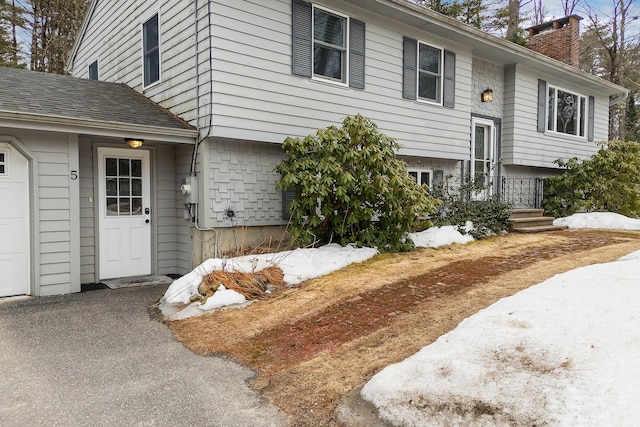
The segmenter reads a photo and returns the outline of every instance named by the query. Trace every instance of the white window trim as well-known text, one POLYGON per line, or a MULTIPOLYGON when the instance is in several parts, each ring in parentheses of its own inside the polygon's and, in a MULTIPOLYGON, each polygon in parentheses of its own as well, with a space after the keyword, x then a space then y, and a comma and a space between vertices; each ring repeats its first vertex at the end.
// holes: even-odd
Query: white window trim
POLYGON ((10 151, 5 149, 0 149, 0 153, 4 154, 4 161, 0 163, 0 164, 4 165, 4 173, 0 173, 0 177, 2 178, 9 177, 10 157, 10 151))
MULTIPOLYGON (((423 173, 427 173, 429 177, 429 183, 428 187, 431 189, 432 188, 433 180, 433 170, 431 169, 423 168, 407 167, 407 173, 417 173, 418 180, 422 179, 421 178, 421 174, 423 173)), ((419 182, 417 183, 420 185, 423 183, 419 182)))
MULTIPOLYGON (((588 113, 589 105, 588 96, 584 95, 577 91, 566 89, 565 88, 547 83, 545 110, 545 135, 565 137, 575 139, 586 140, 588 135, 588 125, 589 111, 588 113), (557 92, 562 91, 577 96, 580 102, 582 102, 584 106, 584 112, 585 116, 584 119, 583 136, 579 135, 579 128, 578 131, 578 135, 574 134, 559 132, 556 130, 548 130, 549 112, 549 90, 554 88, 556 95, 556 103, 555 108, 557 108, 557 92)), ((554 115, 554 129, 557 129, 557 111, 554 115)), ((580 121, 580 108, 578 108, 578 113, 577 122, 579 127, 580 121)))
POLYGON ((143 90, 151 88, 162 83, 162 46, 161 27, 162 29, 161 20, 161 15, 159 10, 158 10, 148 15, 142 22, 140 26, 141 36, 141 46, 142 76, 142 84, 143 90), (159 77, 157 81, 153 82, 148 85, 145 85, 145 57, 144 34, 144 28, 145 24, 151 20, 156 14, 158 19, 158 73, 159 77))
POLYGON ((349 87, 349 76, 350 28, 350 16, 332 9, 312 4, 311 19, 312 19, 311 30, 311 75, 312 80, 329 83, 338 86, 349 87), (344 76, 344 81, 340 81, 315 74, 314 54, 315 36, 315 10, 318 9, 337 16, 345 18, 346 22, 345 29, 345 68, 343 72, 344 76))
POLYGON ((442 106, 443 104, 444 76, 443 74, 444 68, 444 48, 432 44, 417 40, 416 47, 416 101, 419 102, 434 105, 442 106), (435 101, 420 97, 419 95, 420 69, 420 44, 436 49, 440 50, 439 71, 440 82, 439 95, 439 101, 435 101))

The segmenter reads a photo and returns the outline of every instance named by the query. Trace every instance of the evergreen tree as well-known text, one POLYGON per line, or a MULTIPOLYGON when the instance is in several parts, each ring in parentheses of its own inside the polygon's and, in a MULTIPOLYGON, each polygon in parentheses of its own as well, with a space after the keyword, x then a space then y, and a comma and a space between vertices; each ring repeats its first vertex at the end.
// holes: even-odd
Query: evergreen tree
POLYGON ((629 141, 633 141, 640 142, 640 127, 638 122, 639 118, 636 102, 636 95, 632 90, 628 95, 625 115, 626 113, 625 122, 625 139, 629 141))

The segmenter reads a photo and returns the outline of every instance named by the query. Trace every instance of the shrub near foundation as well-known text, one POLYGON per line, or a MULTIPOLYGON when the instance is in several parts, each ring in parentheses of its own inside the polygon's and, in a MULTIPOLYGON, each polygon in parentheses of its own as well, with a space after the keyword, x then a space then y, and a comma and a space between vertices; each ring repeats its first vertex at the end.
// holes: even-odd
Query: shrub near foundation
POLYGON ((282 145, 288 158, 274 168, 282 176, 277 187, 283 189, 295 189, 295 197, 290 206, 292 241, 303 246, 335 242, 345 245, 351 243, 362 246, 376 247, 381 251, 398 251, 411 249, 414 243, 405 236, 420 222, 420 218, 433 211, 438 201, 430 196, 428 188, 418 185, 408 173, 404 162, 396 158, 396 153, 400 146, 396 141, 380 132, 374 123, 361 115, 344 118, 341 128, 333 126, 303 138, 287 138, 282 145))
POLYGON ((564 174, 544 179, 544 196, 542 205, 546 212, 552 216, 561 217, 567 216, 579 211, 594 212, 600 211, 617 213, 634 218, 640 216, 640 144, 632 141, 612 141, 603 144, 599 151, 589 159, 583 160, 572 158, 567 160, 557 159, 554 163, 565 169, 564 174))

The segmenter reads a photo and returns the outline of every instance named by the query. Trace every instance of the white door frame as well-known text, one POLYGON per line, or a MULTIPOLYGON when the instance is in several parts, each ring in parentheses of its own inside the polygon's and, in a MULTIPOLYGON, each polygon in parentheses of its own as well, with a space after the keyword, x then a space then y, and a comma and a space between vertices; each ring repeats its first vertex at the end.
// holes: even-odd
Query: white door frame
POLYGON ((487 197, 493 195, 495 191, 497 191, 495 180, 496 173, 497 145, 497 139, 496 126, 494 120, 476 117, 472 117, 471 124, 471 141, 470 174, 470 179, 474 179, 476 171, 476 159, 475 155, 476 133, 475 131, 477 126, 485 127, 488 131, 485 137, 488 143, 485 147, 485 157, 483 158, 485 169, 484 171, 487 175, 487 183, 489 184, 487 197))
POLYGON ((152 240, 151 213, 151 153, 147 150, 135 150, 127 148, 97 147, 97 175, 98 199, 96 215, 97 219, 98 249, 98 280, 124 277, 149 275, 152 271, 152 261, 151 244, 152 240), (106 157, 112 158, 141 160, 140 178, 117 172, 118 178, 110 177, 110 183, 118 188, 118 199, 112 192, 107 196, 106 157), (131 187, 128 194, 119 188, 128 182, 131 187), (123 214, 117 210, 124 208, 129 209, 131 213, 123 214), (117 201, 116 210, 111 207, 107 213, 107 205, 111 206, 117 201), (138 182, 140 190, 133 190, 134 182, 138 182), (131 199, 127 202, 123 196, 131 195, 131 199))

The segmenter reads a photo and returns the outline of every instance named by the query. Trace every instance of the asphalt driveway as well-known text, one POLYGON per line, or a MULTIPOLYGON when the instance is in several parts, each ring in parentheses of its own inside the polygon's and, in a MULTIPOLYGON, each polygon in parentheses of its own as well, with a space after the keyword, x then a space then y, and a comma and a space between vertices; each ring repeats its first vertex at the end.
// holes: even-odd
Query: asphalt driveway
POLYGON ((246 384, 253 374, 249 369, 223 358, 196 356, 173 339, 169 330, 160 322, 150 319, 147 308, 158 300, 166 289, 166 285, 113 290, 99 290, 78 294, 17 300, 0 300, 0 426, 44 426, 281 426, 286 424, 287 417, 246 384))

